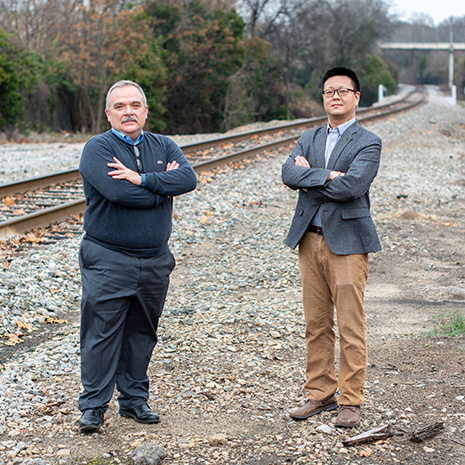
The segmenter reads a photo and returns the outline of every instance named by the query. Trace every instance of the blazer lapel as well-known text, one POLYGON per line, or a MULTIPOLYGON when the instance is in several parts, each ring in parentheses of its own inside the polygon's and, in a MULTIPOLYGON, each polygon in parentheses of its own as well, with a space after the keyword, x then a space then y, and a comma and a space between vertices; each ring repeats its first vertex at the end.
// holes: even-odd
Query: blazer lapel
POLYGON ((323 126, 317 134, 315 138, 314 152, 315 162, 314 160, 315 165, 312 164, 312 161, 310 161, 311 166, 315 168, 325 168, 325 157, 326 135, 326 126, 323 126))
POLYGON ((327 169, 333 170, 338 159, 341 154, 354 135, 358 130, 360 126, 357 121, 346 130, 333 150, 330 156, 328 164, 327 169))

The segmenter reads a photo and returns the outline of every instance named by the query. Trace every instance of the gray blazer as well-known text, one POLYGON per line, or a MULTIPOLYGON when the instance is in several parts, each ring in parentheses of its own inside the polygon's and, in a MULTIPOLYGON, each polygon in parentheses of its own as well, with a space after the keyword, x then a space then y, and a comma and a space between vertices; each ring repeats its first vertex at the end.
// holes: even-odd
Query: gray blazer
POLYGON ((333 253, 340 255, 375 252, 382 248, 370 214, 369 188, 378 171, 382 145, 379 137, 360 126, 356 121, 345 131, 331 154, 327 169, 325 165, 326 126, 307 131, 300 137, 294 150, 282 167, 282 179, 285 185, 295 190, 299 189, 299 197, 289 233, 285 244, 294 249, 304 236, 319 206, 323 233, 326 242, 333 253), (295 165, 295 158, 299 155, 304 156, 310 163, 311 169, 295 165), (347 174, 326 182, 327 178, 331 170, 341 171, 347 174), (302 189, 307 187, 307 192, 302 189))

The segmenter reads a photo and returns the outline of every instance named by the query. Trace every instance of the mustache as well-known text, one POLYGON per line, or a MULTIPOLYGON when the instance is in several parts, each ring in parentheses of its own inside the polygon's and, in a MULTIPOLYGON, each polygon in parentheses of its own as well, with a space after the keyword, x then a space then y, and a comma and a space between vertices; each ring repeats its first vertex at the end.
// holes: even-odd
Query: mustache
POLYGON ((132 115, 133 116, 128 116, 124 117, 121 119, 121 123, 127 122, 130 121, 138 122, 138 120, 136 116, 132 115))

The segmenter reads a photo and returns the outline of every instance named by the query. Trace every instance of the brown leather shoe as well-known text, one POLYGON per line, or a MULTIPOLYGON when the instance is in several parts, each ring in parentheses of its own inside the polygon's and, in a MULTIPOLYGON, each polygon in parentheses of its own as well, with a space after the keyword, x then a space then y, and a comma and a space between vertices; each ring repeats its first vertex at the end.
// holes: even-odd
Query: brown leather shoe
POLYGON ((322 411, 328 411, 336 409, 338 405, 336 397, 334 394, 321 401, 319 401, 308 398, 304 405, 298 409, 290 412, 290 417, 295 420, 304 420, 322 411))
POLYGON ((349 428, 357 426, 360 422, 360 407, 358 406, 346 405, 342 405, 336 418, 335 425, 337 427, 344 427, 349 428))

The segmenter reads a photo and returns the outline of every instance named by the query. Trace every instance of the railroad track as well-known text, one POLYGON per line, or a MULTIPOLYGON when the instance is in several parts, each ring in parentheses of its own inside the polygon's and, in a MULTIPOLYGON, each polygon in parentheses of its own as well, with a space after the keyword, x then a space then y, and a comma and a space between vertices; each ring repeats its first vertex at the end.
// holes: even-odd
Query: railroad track
MULTIPOLYGON (((0 241, 14 236, 52 224, 83 213, 85 206, 80 175, 78 169, 32 178, 23 181, 0 185, 0 241)), ((253 156, 257 154, 293 144, 304 130, 323 124, 327 117, 317 117, 301 121, 252 131, 238 133, 218 138, 181 146, 197 173, 208 171, 226 164, 253 156)), ((385 117, 410 109, 424 102, 427 94, 418 89, 413 89, 403 97, 392 103, 359 109, 357 113, 357 119, 362 122, 385 117)))

